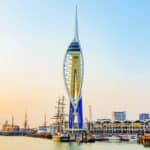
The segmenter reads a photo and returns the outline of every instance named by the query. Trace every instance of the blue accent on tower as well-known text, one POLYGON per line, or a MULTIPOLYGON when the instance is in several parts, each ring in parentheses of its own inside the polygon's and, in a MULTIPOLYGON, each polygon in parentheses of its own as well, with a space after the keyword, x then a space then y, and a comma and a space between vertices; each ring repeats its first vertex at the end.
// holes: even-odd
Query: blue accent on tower
POLYGON ((69 118, 69 128, 73 128, 74 120, 74 109, 72 103, 70 101, 70 105, 69 118))
MULTIPOLYGON (((83 112, 82 108, 83 110, 82 105, 82 97, 80 97, 77 109, 77 114, 78 124, 78 128, 82 129, 83 127, 83 112)), ((69 119, 69 127, 70 129, 74 128, 74 123, 75 115, 74 117, 75 114, 74 113, 75 111, 71 102, 70 103, 69 119)))
POLYGON ((79 100, 78 107, 77 112, 78 110, 78 126, 79 128, 83 128, 83 114, 82 101, 82 95, 79 100))
POLYGON ((78 51, 82 51, 80 50, 80 46, 79 42, 71 42, 71 43, 68 48, 68 51, 73 51, 77 52, 78 51))

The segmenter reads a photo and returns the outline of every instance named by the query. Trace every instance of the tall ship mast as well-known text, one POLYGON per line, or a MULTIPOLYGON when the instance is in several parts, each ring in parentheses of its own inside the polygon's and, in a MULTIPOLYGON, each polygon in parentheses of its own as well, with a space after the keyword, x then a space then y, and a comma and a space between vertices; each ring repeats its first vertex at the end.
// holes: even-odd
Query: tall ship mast
POLYGON ((66 106, 65 101, 65 97, 64 96, 61 98, 59 98, 56 104, 58 105, 55 106, 56 110, 56 114, 54 115, 52 119, 55 119, 56 130, 58 130, 55 132, 63 132, 64 130, 64 129, 65 116, 66 116, 64 109, 65 111, 65 104, 66 106))

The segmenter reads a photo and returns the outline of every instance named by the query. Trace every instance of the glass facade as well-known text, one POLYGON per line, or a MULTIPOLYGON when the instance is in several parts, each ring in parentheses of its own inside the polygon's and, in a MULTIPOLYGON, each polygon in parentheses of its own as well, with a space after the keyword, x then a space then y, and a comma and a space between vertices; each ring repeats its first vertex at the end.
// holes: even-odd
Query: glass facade
POLYGON ((125 121, 126 119, 126 112, 113 112, 113 120, 116 121, 125 121))

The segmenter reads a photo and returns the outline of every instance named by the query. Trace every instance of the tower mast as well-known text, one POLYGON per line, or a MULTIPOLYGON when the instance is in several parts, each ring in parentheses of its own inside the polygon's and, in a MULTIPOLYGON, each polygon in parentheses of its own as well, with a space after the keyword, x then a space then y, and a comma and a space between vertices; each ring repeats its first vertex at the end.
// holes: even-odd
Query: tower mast
POLYGON ((76 42, 79 42, 79 38, 78 29, 78 19, 77 6, 76 7, 75 20, 75 27, 74 36, 74 40, 72 41, 76 42))

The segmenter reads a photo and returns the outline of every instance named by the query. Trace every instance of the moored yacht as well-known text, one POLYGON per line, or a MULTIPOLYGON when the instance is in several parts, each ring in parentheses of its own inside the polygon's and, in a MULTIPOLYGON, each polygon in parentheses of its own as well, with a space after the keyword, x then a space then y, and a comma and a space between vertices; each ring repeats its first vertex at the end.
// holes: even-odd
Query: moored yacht
POLYGON ((137 142, 138 140, 137 135, 131 135, 130 138, 130 140, 128 141, 133 142, 137 142))
POLYGON ((120 141, 120 137, 118 136, 111 136, 107 137, 109 141, 120 141))

